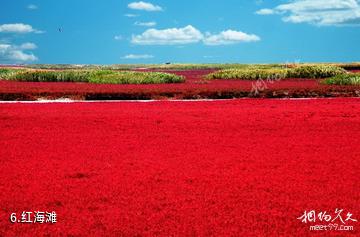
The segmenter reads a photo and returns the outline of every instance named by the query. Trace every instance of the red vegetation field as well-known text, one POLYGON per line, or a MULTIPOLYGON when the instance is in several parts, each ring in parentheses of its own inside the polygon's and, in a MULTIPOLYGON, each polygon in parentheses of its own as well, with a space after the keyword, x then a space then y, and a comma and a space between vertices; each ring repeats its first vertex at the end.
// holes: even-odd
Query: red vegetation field
POLYGON ((333 215, 336 208, 353 213, 352 217, 360 221, 360 175, 360 99, 281 100, 245 100, 201 102, 102 103, 38 104, 0 104, 0 236, 330 236, 359 236, 359 222, 346 223, 354 226, 355 231, 309 231, 309 225, 297 220, 306 210, 326 211, 333 215), (9 220, 10 214, 37 210, 54 211, 58 214, 58 224, 11 224, 9 220))
POLYGON ((360 86, 329 86, 321 84, 320 80, 300 79, 291 79, 271 82, 261 81, 257 83, 259 94, 253 93, 253 85, 254 81, 232 80, 216 80, 208 81, 203 79, 204 75, 213 72, 213 70, 188 70, 186 71, 167 71, 186 77, 186 82, 178 84, 138 85, 124 85, 77 83, 41 83, 0 81, 0 100, 35 100, 42 97, 51 98, 70 97, 70 98, 91 100, 112 99, 165 99, 169 98, 182 99, 191 99, 206 98, 217 99, 251 97, 335 97, 341 96, 352 97, 360 96, 360 86))

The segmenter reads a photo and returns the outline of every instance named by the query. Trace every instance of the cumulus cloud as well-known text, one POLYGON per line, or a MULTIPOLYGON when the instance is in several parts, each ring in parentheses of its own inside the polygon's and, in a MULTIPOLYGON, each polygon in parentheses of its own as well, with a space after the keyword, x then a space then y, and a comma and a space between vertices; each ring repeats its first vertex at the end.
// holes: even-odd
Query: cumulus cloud
POLYGON ((33 4, 30 4, 26 7, 30 10, 37 10, 38 8, 38 6, 33 4))
POLYGON ((17 33, 21 34, 28 33, 43 33, 43 31, 41 31, 34 29, 31 25, 20 23, 15 23, 13 24, 4 24, 0 25, 0 33, 17 33))
POLYGON ((226 45, 239 43, 244 42, 252 42, 261 40, 257 35, 251 34, 247 34, 243 32, 239 31, 231 30, 224 31, 218 34, 214 34, 206 33, 205 35, 200 31, 194 27, 190 25, 182 28, 172 28, 160 30, 154 29, 150 29, 139 35, 133 35, 131 41, 133 44, 144 45, 181 45, 202 42, 207 45, 226 45))
POLYGON ((244 42, 251 42, 260 41, 260 37, 256 35, 252 34, 248 34, 240 31, 228 30, 222 32, 218 34, 212 35, 208 33, 204 39, 205 40, 203 40, 206 45, 226 45, 239 43, 244 42))
POLYGON ((257 11, 256 10, 256 14, 261 15, 270 15, 275 14, 275 11, 272 9, 261 9, 257 11))
POLYGON ((130 59, 134 60, 139 59, 150 59, 155 57, 153 55, 143 54, 128 54, 130 55, 125 55, 125 56, 121 58, 126 59, 130 59))
POLYGON ((129 4, 128 3, 128 8, 135 10, 152 11, 161 11, 163 10, 162 7, 153 4, 148 2, 138 1, 140 2, 133 2, 129 4))
POLYGON ((23 51, 19 50, 15 50, 10 52, 9 53, 9 59, 12 60, 16 62, 29 62, 38 60, 38 59, 35 55, 31 54, 24 53, 23 51))
POLYGON ((123 16, 127 17, 132 18, 138 17, 138 15, 134 14, 126 14, 123 16))
POLYGON ((173 28, 161 30, 153 29, 146 30, 145 32, 140 35, 133 35, 131 41, 133 44, 144 45, 167 45, 186 44, 200 42, 203 38, 203 34, 193 26, 189 25, 183 28, 173 28))
POLYGON ((7 63, 21 63, 32 62, 38 60, 38 58, 32 53, 28 53, 23 51, 34 49, 38 48, 35 44, 31 43, 25 43, 20 45, 4 44, 0 44, 0 62, 7 63))
POLYGON ((36 49, 37 47, 37 45, 33 43, 27 42, 28 43, 24 43, 19 46, 20 49, 25 50, 29 50, 36 49))
POLYGON ((123 38, 123 36, 119 35, 114 36, 114 39, 117 40, 122 40, 123 38))
POLYGON ((321 26, 338 25, 338 26, 347 25, 360 25, 360 0, 296 0, 288 3, 279 5, 273 9, 262 9, 256 12, 257 14, 264 15, 268 15, 272 14, 283 15, 282 20, 286 22, 297 23, 308 23, 321 26))
POLYGON ((139 26, 148 27, 152 27, 157 25, 157 23, 153 21, 149 22, 135 22, 134 25, 139 26))

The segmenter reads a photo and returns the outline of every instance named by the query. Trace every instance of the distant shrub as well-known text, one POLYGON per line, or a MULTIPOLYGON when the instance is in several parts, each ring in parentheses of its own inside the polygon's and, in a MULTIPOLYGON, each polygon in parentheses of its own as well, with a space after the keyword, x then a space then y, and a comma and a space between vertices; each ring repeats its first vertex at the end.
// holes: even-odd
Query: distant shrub
POLYGON ((301 66, 292 68, 292 69, 288 71, 288 78, 303 78, 318 79, 331 77, 342 74, 346 74, 348 72, 345 70, 337 66, 325 65, 303 65, 301 66))
POLYGON ((218 69, 241 68, 247 68, 251 67, 262 68, 279 68, 285 66, 281 64, 235 64, 237 63, 229 64, 215 64, 217 63, 211 64, 212 63, 206 64, 182 64, 176 63, 174 64, 125 64, 103 65, 82 65, 60 64, 34 64, 26 66, 27 68, 34 69, 62 69, 64 70, 69 69, 80 70, 78 69, 89 70, 128 70, 140 68, 144 68, 154 70, 199 70, 218 69))
POLYGON ((326 78, 347 73, 346 70, 336 66, 320 65, 303 65, 299 66, 296 66, 280 68, 259 68, 255 66, 251 67, 241 68, 226 69, 215 72, 208 75, 207 76, 208 79, 240 79, 247 80, 270 79, 274 79, 297 78, 304 78, 317 79, 326 78))
POLYGON ((19 81, 34 82, 87 82, 90 77, 90 71, 23 71, 13 75, 8 78, 7 79, 19 81))
POLYGON ((0 68, 0 79, 5 79, 14 75, 19 72, 24 71, 21 69, 16 69, 4 68, 0 68))
POLYGON ((336 65, 346 70, 360 70, 360 62, 356 62, 352 63, 346 63, 338 64, 336 65))
POLYGON ((335 76, 324 80, 324 83, 330 85, 360 85, 360 74, 358 73, 354 74, 348 73, 350 74, 344 74, 335 76))
POLYGON ((155 72, 136 72, 128 71, 116 72, 108 70, 104 70, 100 71, 97 71, 91 74, 89 82, 96 83, 124 84, 147 84, 170 83, 177 83, 184 82, 184 78, 180 76, 174 74, 155 72))
POLYGON ((268 79, 282 79, 286 78, 288 69, 269 69, 249 68, 245 68, 243 69, 226 69, 207 75, 208 80, 209 79, 238 79, 249 80, 268 79))
POLYGON ((29 71, 21 71, 17 73, 9 74, 3 78, 5 79, 18 81, 37 82, 83 82, 109 84, 144 84, 167 83, 179 83, 184 81, 183 77, 168 73, 150 72, 117 71, 105 70, 73 70, 51 71, 27 70, 29 71))

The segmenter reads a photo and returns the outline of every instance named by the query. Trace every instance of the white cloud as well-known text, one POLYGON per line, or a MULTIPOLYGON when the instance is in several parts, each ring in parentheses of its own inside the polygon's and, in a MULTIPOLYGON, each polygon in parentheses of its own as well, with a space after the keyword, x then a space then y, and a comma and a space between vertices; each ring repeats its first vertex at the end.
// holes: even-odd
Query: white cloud
POLYGON ((134 14, 126 14, 123 16, 127 17, 132 18, 138 17, 138 15, 134 14))
POLYGON ((14 61, 17 62, 29 62, 38 60, 38 59, 35 55, 31 53, 31 54, 24 53, 23 51, 19 50, 16 50, 9 52, 9 59, 14 61))
POLYGON ((167 45, 186 44, 200 42, 203 38, 203 34, 193 26, 189 25, 183 28, 173 28, 161 30, 154 29, 150 29, 146 31, 140 35, 133 35, 131 41, 133 44, 144 45, 167 45))
POLYGON ((157 23, 153 21, 152 21, 150 22, 136 22, 133 24, 137 26, 152 27, 157 25, 157 23))
POLYGON ((35 44, 31 43, 25 43, 19 46, 17 45, 5 44, 0 44, 0 62, 2 62, 9 63, 7 62, 16 63, 23 63, 30 62, 38 60, 38 58, 32 53, 28 53, 24 52, 25 50, 36 49, 37 47, 35 44))
POLYGON ((37 10, 38 8, 38 6, 33 4, 30 4, 26 7, 30 10, 37 10))
POLYGON ((243 33, 245 32, 231 30, 227 30, 215 35, 212 35, 208 33, 204 39, 204 44, 213 46, 218 45, 226 45, 239 43, 244 42, 251 42, 260 41, 260 37, 256 36, 258 35, 243 33))
POLYGON ((155 57, 153 55, 143 54, 139 55, 133 54, 128 54, 130 55, 125 55, 125 56, 121 58, 126 59, 130 59, 134 60, 139 59, 150 59, 155 57))
POLYGON ((275 14, 275 11, 272 9, 261 9, 257 11, 256 10, 256 14, 261 15, 270 15, 275 14))
POLYGON ((120 35, 117 35, 113 37, 115 38, 113 39, 118 40, 122 40, 124 38, 120 35))
POLYGON ((182 28, 173 28, 161 30, 153 29, 146 30, 145 32, 140 35, 133 35, 131 41, 133 44, 144 45, 182 45, 202 42, 207 45, 226 45, 239 43, 244 42, 250 42, 259 41, 260 37, 256 35, 252 34, 247 34, 243 32, 239 31, 230 30, 224 31, 218 34, 212 34, 208 33, 204 34, 194 27, 190 25, 182 28))
POLYGON ((154 11, 161 11, 163 10, 161 6, 155 5, 151 3, 140 1, 138 2, 133 2, 129 4, 128 3, 128 8, 135 10, 154 11))
POLYGON ((207 59, 211 59, 219 57, 217 56, 206 55, 204 56, 203 57, 203 58, 207 59))
POLYGON ((41 31, 34 29, 31 25, 20 23, 16 23, 12 24, 6 24, 0 25, 0 33, 43 33, 43 31, 41 31))
POLYGON ((26 43, 24 43, 19 46, 20 49, 25 50, 30 50, 35 49, 37 48, 36 44, 28 42, 26 43))
POLYGON ((270 14, 270 10, 273 10, 272 14, 283 15, 283 21, 287 22, 296 23, 308 23, 321 26, 338 25, 338 26, 345 25, 360 25, 360 0, 295 0, 286 4, 282 4, 278 6, 273 9, 263 9, 257 11, 257 14, 266 13, 270 14))
POLYGON ((7 50, 11 48, 11 45, 9 44, 0 44, 0 53, 3 53, 7 50))

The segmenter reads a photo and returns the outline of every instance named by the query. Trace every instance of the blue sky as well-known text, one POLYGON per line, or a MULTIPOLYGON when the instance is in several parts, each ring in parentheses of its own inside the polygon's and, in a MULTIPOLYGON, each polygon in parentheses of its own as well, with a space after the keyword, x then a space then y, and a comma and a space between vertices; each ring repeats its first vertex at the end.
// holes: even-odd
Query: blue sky
POLYGON ((281 0, 277 1, 255 0, 198 0, 194 1, 184 0, 154 0, 144 1, 108 0, 104 1, 94 0, 64 0, 60 1, 38 0, 2 0, 0 12, 0 63, 50 63, 95 64, 156 63, 172 62, 195 63, 264 63, 287 62, 342 62, 359 61, 360 47, 357 46, 360 38, 360 0, 281 0))

